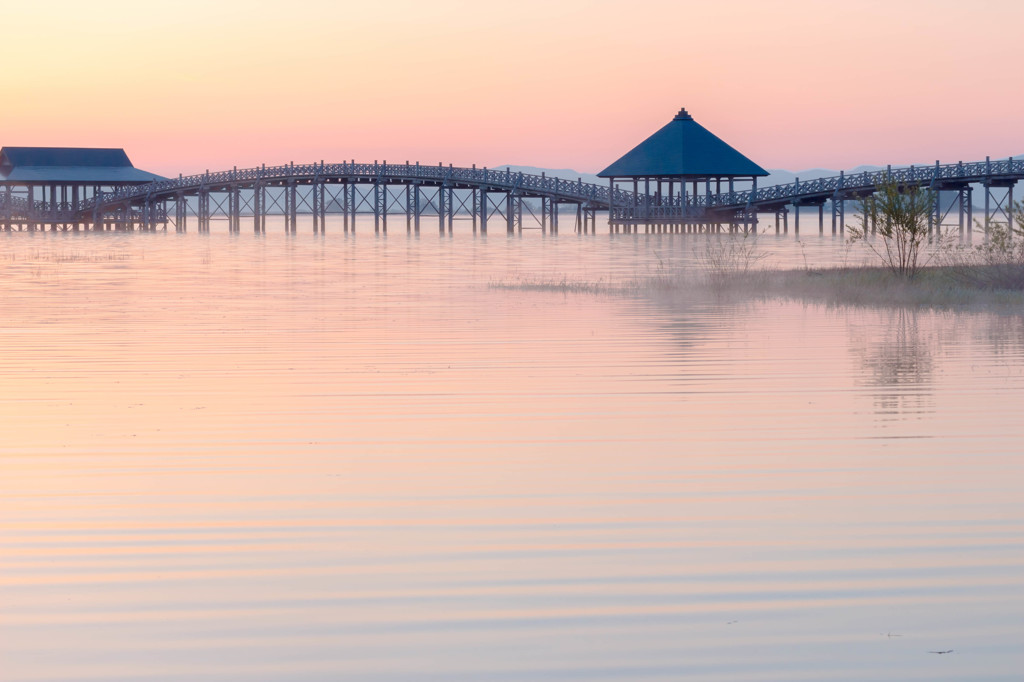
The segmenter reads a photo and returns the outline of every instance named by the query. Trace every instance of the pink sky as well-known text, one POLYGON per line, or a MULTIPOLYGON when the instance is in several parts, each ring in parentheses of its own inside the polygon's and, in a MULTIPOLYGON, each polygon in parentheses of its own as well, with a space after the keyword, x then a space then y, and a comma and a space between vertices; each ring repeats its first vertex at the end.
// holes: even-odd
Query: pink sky
POLYGON ((597 172, 670 119, 683 105, 704 125, 764 167, 792 169, 975 159, 1024 153, 1024 71, 1018 50, 1024 3, 1016 0, 824 2, 621 2, 566 0, 499 2, 304 2, 288 8, 277 2, 82 3, 77 1, 6 5, 6 51, 24 59, 5 70, 0 145, 124 146, 137 166, 166 174, 320 159, 494 165, 508 163, 597 172))

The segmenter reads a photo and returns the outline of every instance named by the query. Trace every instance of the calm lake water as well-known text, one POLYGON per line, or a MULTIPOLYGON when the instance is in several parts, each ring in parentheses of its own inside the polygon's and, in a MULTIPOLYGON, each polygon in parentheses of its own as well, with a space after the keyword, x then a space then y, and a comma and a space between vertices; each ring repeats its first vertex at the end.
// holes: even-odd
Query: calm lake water
MULTIPOLYGON (((829 307, 782 301, 660 303, 639 297, 498 289, 494 282, 555 281, 621 282, 690 267, 704 237, 631 235, 487 237, 407 237, 403 226, 384 239, 364 228, 354 238, 333 227, 326 237, 248 234, 0 234, 0 605, 0 681, 55 680, 1020 680, 1024 659, 1024 314, 829 307)), ((861 261, 837 239, 759 237, 774 266, 861 261)))

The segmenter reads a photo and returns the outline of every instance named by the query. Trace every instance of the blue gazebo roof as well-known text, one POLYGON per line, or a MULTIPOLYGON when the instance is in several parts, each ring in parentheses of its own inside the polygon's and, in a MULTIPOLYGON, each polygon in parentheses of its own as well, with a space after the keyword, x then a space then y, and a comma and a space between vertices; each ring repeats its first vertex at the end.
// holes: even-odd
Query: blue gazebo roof
POLYGON ((598 174, 599 177, 630 178, 650 177, 695 179, 699 178, 767 176, 768 172, 700 125, 682 108, 674 119, 598 174))

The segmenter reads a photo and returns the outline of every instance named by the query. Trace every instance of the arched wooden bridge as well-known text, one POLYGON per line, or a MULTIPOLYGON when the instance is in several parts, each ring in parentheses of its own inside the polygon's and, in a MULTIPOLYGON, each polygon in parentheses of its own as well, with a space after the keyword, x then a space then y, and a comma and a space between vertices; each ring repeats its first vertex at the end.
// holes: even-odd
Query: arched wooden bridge
POLYGON ((983 187, 985 221, 1011 219, 1014 185, 1024 178, 1024 160, 1005 160, 898 168, 794 182, 742 191, 721 192, 709 184, 671 196, 635 192, 612 186, 487 168, 378 163, 296 164, 198 174, 100 193, 74 204, 33 201, 0 193, 0 220, 6 229, 29 227, 156 230, 171 225, 184 232, 192 219, 200 232, 209 231, 211 219, 226 219, 230 231, 238 233, 247 222, 255 232, 265 232, 267 215, 283 216, 287 231, 296 232, 299 215, 311 215, 314 232, 323 232, 328 216, 340 216, 345 230, 354 229, 356 214, 372 215, 376 231, 387 231, 389 222, 404 219, 406 229, 418 231, 423 221, 434 222, 441 233, 450 233, 456 216, 472 219, 474 229, 486 233, 489 224, 498 221, 510 233, 523 229, 525 216, 542 229, 557 233, 561 208, 567 205, 575 211, 575 228, 583 233, 596 231, 597 211, 607 211, 619 221, 661 232, 756 224, 758 214, 775 213, 776 227, 794 209, 797 231, 801 207, 817 207, 819 230, 824 231, 824 205, 831 203, 833 232, 842 231, 847 202, 864 198, 887 180, 907 186, 928 186, 940 191, 932 222, 942 226, 956 210, 960 227, 970 229, 974 208, 972 184, 983 187))
MULTIPOLYGON (((423 220, 436 220, 439 232, 450 232, 456 215, 471 216, 474 228, 486 233, 488 224, 498 219, 510 233, 523 226, 524 211, 547 229, 558 232, 560 207, 568 204, 575 209, 578 229, 595 230, 597 210, 608 207, 610 189, 599 185, 547 176, 484 168, 381 163, 365 164, 352 163, 320 164, 267 167, 199 174, 106 193, 81 203, 76 216, 95 225, 129 220, 143 229, 152 229, 159 223, 173 222, 178 230, 184 231, 191 217, 196 219, 199 231, 208 231, 210 220, 217 215, 227 218, 230 231, 241 231, 243 222, 251 219, 254 232, 265 232, 267 214, 284 216, 287 231, 296 232, 299 214, 311 214, 314 232, 323 231, 328 215, 342 216, 345 231, 355 228, 355 216, 360 213, 373 215, 376 230, 388 230, 388 222, 405 217, 406 228, 418 231, 423 220)), ((630 193, 615 189, 622 202, 630 193)))

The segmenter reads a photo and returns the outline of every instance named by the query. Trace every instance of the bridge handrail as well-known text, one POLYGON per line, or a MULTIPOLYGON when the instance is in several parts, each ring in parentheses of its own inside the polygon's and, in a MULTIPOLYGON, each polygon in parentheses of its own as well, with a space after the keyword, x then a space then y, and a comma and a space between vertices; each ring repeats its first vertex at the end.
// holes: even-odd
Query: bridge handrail
MULTIPOLYGON (((650 207, 652 199, 616 187, 611 197, 607 186, 549 176, 529 174, 511 170, 437 165, 341 162, 329 164, 289 164, 195 174, 141 185, 123 187, 80 202, 77 208, 62 205, 56 210, 41 200, 30 203, 25 199, 11 196, 9 204, 4 193, 0 193, 0 205, 24 213, 81 215, 98 207, 141 201, 153 197, 204 188, 223 188, 240 183, 257 185, 266 182, 281 182, 328 177, 346 177, 369 181, 379 178, 406 181, 423 180, 443 186, 475 186, 496 191, 542 195, 608 207, 612 196, 616 206, 639 204, 650 207)), ((1024 159, 1005 159, 940 165, 890 168, 781 184, 708 196, 702 195, 687 198, 687 206, 724 210, 760 204, 787 203, 807 197, 836 197, 843 193, 850 195, 871 191, 887 178, 900 184, 937 186, 944 182, 984 182, 1001 177, 1024 177, 1024 159)), ((660 205, 679 205, 678 198, 663 197, 660 205)))
MULTIPOLYGON (((446 186, 452 184, 465 184, 492 187, 496 190, 518 192, 526 190, 536 194, 546 194, 571 200, 586 201, 607 205, 609 201, 609 187, 581 181, 572 181, 550 176, 484 168, 470 168, 438 165, 362 163, 344 162, 331 164, 293 164, 203 173, 150 183, 146 185, 125 187, 82 202, 79 210, 89 211, 99 202, 105 205, 140 199, 148 195, 165 194, 202 187, 208 188, 241 183, 303 179, 318 177, 350 177, 369 180, 378 179, 425 180, 446 186)), ((615 188, 615 203, 624 203, 632 199, 632 193, 615 188)))
POLYGON ((1024 175, 1024 159, 1010 158, 1002 160, 947 164, 943 165, 902 167, 825 177, 813 180, 773 185, 759 189, 754 193, 748 190, 711 196, 711 206, 720 208, 761 203, 782 202, 807 196, 834 194, 837 190, 853 194, 873 188, 887 179, 905 185, 934 185, 946 180, 961 182, 980 182, 1001 176, 1024 175))

